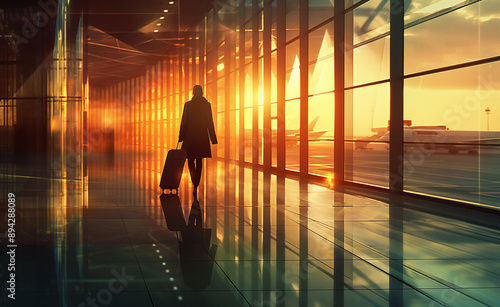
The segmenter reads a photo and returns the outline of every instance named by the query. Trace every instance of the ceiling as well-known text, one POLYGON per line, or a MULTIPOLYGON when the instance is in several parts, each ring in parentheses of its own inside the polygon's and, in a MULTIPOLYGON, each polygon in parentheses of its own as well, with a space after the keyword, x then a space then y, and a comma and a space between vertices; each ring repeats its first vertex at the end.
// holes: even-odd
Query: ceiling
MULTIPOLYGON (((153 65, 166 55, 173 52, 173 48, 183 45, 183 38, 187 30, 202 18, 212 7, 213 3, 219 3, 226 0, 73 0, 69 10, 68 27, 73 33, 77 30, 82 10, 87 18, 87 38, 88 46, 87 55, 90 81, 92 86, 106 86, 138 76, 143 74, 147 67, 153 65)), ((24 18, 34 16, 35 12, 44 10, 40 3, 50 4, 54 7, 57 0, 1 0, 0 5, 0 34, 7 33, 24 33, 24 18)), ((35 39, 25 40, 16 52, 28 76, 39 64, 38 58, 43 59, 51 54, 55 35, 55 21, 46 26, 36 29, 35 39)), ((0 38, 0 46, 9 45, 3 34, 0 38)), ((8 56, 1 54, 0 58, 4 59, 8 56)))
POLYGON ((155 64, 175 47, 183 45, 183 36, 187 29, 201 18, 211 5, 212 0, 182 0, 179 7, 179 0, 124 0, 116 1, 88 0, 88 50, 89 74, 92 86, 104 86, 135 77, 142 74, 147 66, 155 64))

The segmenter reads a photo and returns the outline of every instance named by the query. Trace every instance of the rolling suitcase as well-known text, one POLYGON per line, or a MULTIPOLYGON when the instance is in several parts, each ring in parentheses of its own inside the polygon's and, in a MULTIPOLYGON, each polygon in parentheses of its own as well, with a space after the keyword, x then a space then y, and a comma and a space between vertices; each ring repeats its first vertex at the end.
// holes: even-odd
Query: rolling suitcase
POLYGON ((178 190, 186 158, 186 151, 182 149, 177 149, 179 143, 177 143, 176 149, 169 150, 165 162, 160 182, 160 188, 164 190, 170 190, 173 194, 175 190, 178 194, 178 190))

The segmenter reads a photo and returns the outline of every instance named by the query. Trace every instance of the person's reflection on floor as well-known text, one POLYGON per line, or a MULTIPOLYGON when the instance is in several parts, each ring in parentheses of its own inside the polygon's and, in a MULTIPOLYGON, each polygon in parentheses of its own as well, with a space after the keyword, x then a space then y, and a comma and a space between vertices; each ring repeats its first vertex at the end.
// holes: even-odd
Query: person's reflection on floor
POLYGON ((174 194, 161 194, 160 199, 167 224, 167 228, 172 231, 180 232, 181 236, 177 235, 178 241, 179 255, 180 265, 185 285, 189 286, 192 290, 201 291, 205 289, 210 285, 214 263, 214 259, 217 248, 217 245, 211 243, 211 236, 212 230, 208 228, 203 228, 203 216, 199 201, 195 200, 191 207, 187 225, 185 221, 181 204, 178 195, 174 194))
POLYGON ((199 202, 196 199, 191 206, 187 227, 181 233, 182 241, 179 241, 179 251, 181 268, 185 284, 194 290, 200 291, 205 289, 210 285, 214 263, 214 258, 217 247, 215 244, 211 246, 211 236, 212 230, 208 228, 203 228, 203 221, 202 214, 199 202))

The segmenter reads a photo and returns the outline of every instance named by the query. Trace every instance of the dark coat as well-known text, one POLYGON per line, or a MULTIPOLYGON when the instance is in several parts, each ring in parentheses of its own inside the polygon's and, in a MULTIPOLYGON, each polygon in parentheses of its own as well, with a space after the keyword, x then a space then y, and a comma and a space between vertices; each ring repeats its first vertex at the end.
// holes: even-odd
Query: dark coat
POLYGON ((209 102, 203 97, 198 98, 194 97, 191 100, 185 103, 179 133, 179 141, 182 141, 182 149, 187 150, 187 158, 200 158, 211 157, 211 151, 210 140, 213 144, 217 144, 217 140, 214 127, 211 106, 209 102))

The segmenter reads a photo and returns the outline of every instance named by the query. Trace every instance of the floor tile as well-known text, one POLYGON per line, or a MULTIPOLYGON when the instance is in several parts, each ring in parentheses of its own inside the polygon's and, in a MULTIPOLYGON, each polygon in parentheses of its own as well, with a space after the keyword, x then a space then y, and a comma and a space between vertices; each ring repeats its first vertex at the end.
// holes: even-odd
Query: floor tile
POLYGON ((191 292, 180 291, 170 292, 154 292, 153 290, 150 294, 155 306, 161 307, 166 306, 192 307, 209 306, 250 306, 240 292, 236 291, 213 291, 191 292))
POLYGON ((214 261, 205 260, 201 261, 191 261, 158 262, 141 262, 140 265, 143 276, 149 291, 156 292, 197 291, 212 291, 216 290, 223 291, 235 291, 237 290, 232 283, 214 261))

